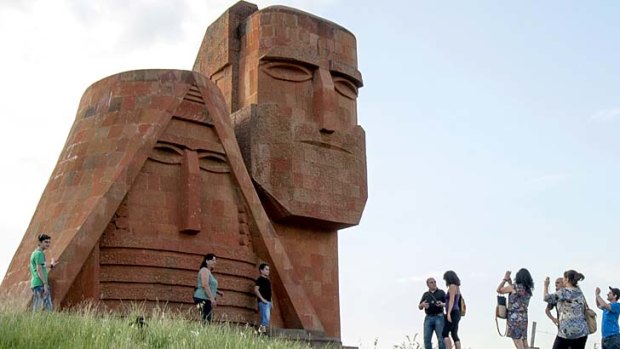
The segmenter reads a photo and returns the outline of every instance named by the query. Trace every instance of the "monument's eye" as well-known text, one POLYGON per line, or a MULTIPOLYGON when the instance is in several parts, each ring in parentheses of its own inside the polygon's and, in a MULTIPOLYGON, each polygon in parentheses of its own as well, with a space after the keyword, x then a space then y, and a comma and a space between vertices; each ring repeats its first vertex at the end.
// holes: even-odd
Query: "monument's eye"
POLYGON ((209 152, 199 152, 198 155, 200 166, 200 168, 210 172, 221 173, 226 173, 230 172, 230 168, 224 156, 215 153, 209 152))
POLYGON ((288 62, 269 62, 262 65, 262 68, 265 73, 275 79, 287 81, 297 82, 301 82, 306 81, 312 79, 312 71, 309 69, 300 65, 288 62))
POLYGON ((168 144, 161 143, 157 143, 154 148, 149 157, 154 160, 162 163, 171 164, 178 164, 182 162, 182 151, 178 148, 168 144))
POLYGON ((334 86, 337 92, 343 96, 352 100, 356 99, 358 95, 358 89, 352 82, 345 78, 341 77, 333 77, 334 86))

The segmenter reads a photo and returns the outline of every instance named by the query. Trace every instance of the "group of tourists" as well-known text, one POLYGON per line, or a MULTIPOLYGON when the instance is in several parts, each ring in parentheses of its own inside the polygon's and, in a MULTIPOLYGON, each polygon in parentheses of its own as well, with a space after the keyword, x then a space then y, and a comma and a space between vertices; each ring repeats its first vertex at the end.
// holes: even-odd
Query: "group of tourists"
MULTIPOLYGON (((31 255, 29 267, 31 274, 32 304, 33 310, 52 310, 51 290, 48 278, 48 269, 52 269, 59 263, 52 258, 50 263, 46 262, 45 252, 51 245, 51 237, 46 234, 39 234, 37 241, 37 246, 31 255)), ((196 286, 193 295, 193 301, 199 306, 202 322, 207 323, 212 321, 213 310, 217 305, 217 296, 223 296, 222 292, 218 290, 218 282, 213 273, 218 258, 212 253, 208 253, 201 262, 197 276, 196 286)), ((258 267, 260 275, 255 281, 254 294, 256 295, 260 317, 259 333, 266 333, 269 326, 272 301, 271 283, 269 279, 270 268, 268 264, 263 263, 258 267)))
MULTIPOLYGON (((549 293, 550 277, 544 279, 543 296, 547 306, 545 312, 557 327, 558 331, 552 349, 584 349, 588 336, 591 332, 587 320, 588 306, 584 294, 577 284, 584 279, 584 275, 574 270, 567 270, 562 277, 555 280, 555 292, 549 293), (556 310, 555 317, 550 311, 556 310)), ((437 338, 439 349, 460 349, 459 323, 466 310, 465 302, 460 290, 461 281, 454 271, 450 270, 444 273, 443 278, 447 288, 446 292, 439 288, 434 278, 427 278, 428 290, 422 296, 418 308, 425 311, 426 315, 424 322, 424 344, 426 349, 432 349, 432 337, 434 332, 437 338)), ((533 294, 534 284, 531 273, 523 267, 516 274, 513 281, 510 271, 506 271, 496 291, 508 296, 506 317, 507 323, 506 336, 512 339, 516 349, 527 349, 528 313, 529 301, 533 294)), ((37 245, 30 258, 32 305, 34 310, 52 310, 51 291, 48 280, 48 269, 52 269, 59 263, 53 259, 48 264, 45 257, 45 251, 50 247, 51 237, 45 234, 39 234, 37 245)), ((217 297, 224 294, 218 290, 218 282, 213 273, 217 260, 215 254, 209 253, 203 259, 198 270, 193 299, 201 311, 201 318, 205 324, 211 322, 213 310, 217 305, 217 297)), ((620 349, 620 328, 618 322, 620 311, 620 289, 610 287, 605 300, 601 296, 601 289, 597 287, 594 292, 596 306, 603 311, 601 327, 602 339, 602 349, 620 349)), ((258 269, 260 274, 255 282, 254 291, 260 316, 259 332, 265 333, 269 325, 272 305, 272 292, 269 278, 270 266, 263 262, 258 269)))
MULTIPOLYGON (((549 276, 544 281, 543 299, 547 304, 545 312, 557 327, 558 331, 552 349, 584 349, 588 336, 592 331, 587 318, 589 309, 584 294, 577 284, 584 279, 584 275, 574 270, 567 270, 563 276, 555 281, 555 292, 549 293, 549 276), (551 313, 555 308, 556 314, 551 313)), ((437 286, 435 279, 427 278, 428 291, 424 293, 418 307, 426 312, 424 323, 424 349, 432 349, 432 335, 436 334, 439 349, 452 348, 452 341, 456 349, 461 349, 461 344, 458 335, 458 325, 460 318, 459 298, 463 299, 459 288, 460 282, 454 271, 449 271, 444 274, 444 279, 448 288, 447 294, 437 286)), ((510 271, 506 271, 496 290, 498 294, 507 295, 507 323, 506 336, 512 339, 516 349, 527 349, 528 313, 529 301, 533 294, 534 283, 530 272, 522 267, 512 279, 510 271)), ((618 322, 620 311, 620 289, 610 287, 605 300, 601 296, 601 289, 597 287, 594 292, 597 307, 603 311, 601 326, 602 339, 601 344, 602 349, 620 349, 620 328, 618 322)))

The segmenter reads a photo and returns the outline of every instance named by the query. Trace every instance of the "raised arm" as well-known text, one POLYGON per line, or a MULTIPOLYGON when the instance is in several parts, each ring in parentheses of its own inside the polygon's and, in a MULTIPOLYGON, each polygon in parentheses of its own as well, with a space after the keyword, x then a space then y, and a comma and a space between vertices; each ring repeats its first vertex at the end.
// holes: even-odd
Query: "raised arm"
POLYGON ((597 307, 600 309, 605 309, 610 310, 610 308, 611 308, 609 303, 605 302, 600 295, 601 291, 600 288, 597 287, 595 290, 595 296, 597 307))
POLYGON ((550 279, 551 278, 547 277, 544 279, 543 290, 543 299, 546 303, 548 301, 549 295, 549 289, 550 279))
POLYGON ((512 293, 514 290, 510 276, 511 275, 511 271, 506 271, 504 277, 498 286, 496 291, 500 294, 512 293))

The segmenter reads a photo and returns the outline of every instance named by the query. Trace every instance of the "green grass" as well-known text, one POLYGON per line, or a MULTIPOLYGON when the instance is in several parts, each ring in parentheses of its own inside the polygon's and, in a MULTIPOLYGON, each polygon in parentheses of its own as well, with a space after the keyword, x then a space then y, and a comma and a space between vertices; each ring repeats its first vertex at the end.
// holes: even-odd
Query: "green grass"
POLYGON ((308 349, 308 344, 290 342, 257 335, 253 328, 224 324, 214 324, 203 326, 199 322, 185 319, 183 315, 157 309, 148 314, 141 312, 139 307, 135 307, 124 316, 98 310, 88 306, 76 311, 48 312, 33 312, 15 310, 10 307, 0 305, 0 348, 120 348, 218 348, 242 349, 257 348, 282 349, 308 349), (148 325, 140 329, 134 322, 139 315, 144 315, 148 325))

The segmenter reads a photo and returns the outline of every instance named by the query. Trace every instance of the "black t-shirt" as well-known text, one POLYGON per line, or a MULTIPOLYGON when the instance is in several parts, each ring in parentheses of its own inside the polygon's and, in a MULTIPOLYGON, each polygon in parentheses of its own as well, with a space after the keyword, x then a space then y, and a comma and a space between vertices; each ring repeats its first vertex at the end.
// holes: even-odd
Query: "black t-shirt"
POLYGON ((436 289, 432 294, 430 291, 425 292, 421 298, 420 303, 424 301, 429 302, 429 307, 424 311, 428 315, 435 315, 443 313, 443 307, 437 303, 441 302, 445 302, 446 295, 444 291, 440 289, 436 289))
POLYGON ((271 302, 272 295, 271 286, 270 280, 267 278, 261 276, 256 279, 255 285, 259 287, 259 291, 263 298, 268 301, 271 302))

